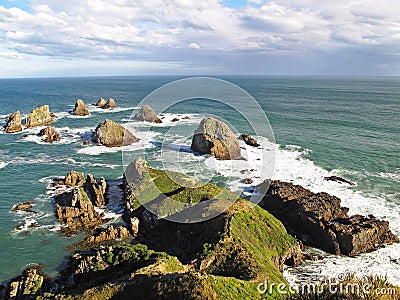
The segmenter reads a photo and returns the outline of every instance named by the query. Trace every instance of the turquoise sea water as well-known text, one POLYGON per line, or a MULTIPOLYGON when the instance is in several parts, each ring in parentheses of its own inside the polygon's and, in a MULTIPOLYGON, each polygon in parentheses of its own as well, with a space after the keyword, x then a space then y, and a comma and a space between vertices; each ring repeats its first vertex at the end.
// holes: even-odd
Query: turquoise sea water
MULTIPOLYGON (((245 89, 257 100, 269 118, 278 147, 276 161, 276 177, 300 183, 314 190, 325 190, 340 196, 353 213, 372 213, 389 220, 394 231, 400 235, 400 78, 322 78, 300 77, 251 77, 234 76, 223 78, 245 89), (355 187, 323 182, 321 178, 325 173, 339 175, 355 182, 355 187)), ((29 113, 34 107, 47 104, 59 117, 53 125, 61 131, 62 141, 51 145, 42 143, 35 135, 40 129, 32 129, 14 134, 0 134, 0 282, 17 274, 29 263, 45 263, 47 272, 54 274, 60 267, 68 251, 64 248, 81 237, 65 238, 59 234, 53 206, 46 188, 53 177, 62 176, 72 169, 112 179, 118 179, 123 173, 121 151, 82 145, 82 140, 106 117, 124 124, 142 99, 155 89, 179 77, 116 77, 37 79, 0 79, 0 122, 5 122, 5 116, 17 110, 24 114, 29 113), (91 107, 91 116, 87 118, 71 117, 68 113, 78 98, 82 98, 87 104, 95 102, 101 97, 115 99, 121 109, 107 112, 91 107), (36 202, 34 208, 38 213, 15 213, 11 211, 14 204, 28 201, 36 202), (30 229, 25 228, 32 222, 37 222, 41 227, 30 229), (24 230, 15 230, 14 226, 23 226, 24 230)), ((181 123, 174 132, 174 139, 189 146, 188 138, 204 114, 220 115, 237 128, 241 128, 241 121, 225 107, 213 102, 193 101, 188 105, 178 105, 165 114, 165 121, 178 114, 190 115, 192 119, 186 123, 181 123)), ((400 255, 397 246, 379 252, 379 256, 384 262, 374 260, 378 255, 364 256, 357 260, 346 261, 343 266, 370 267, 377 271, 390 270, 393 281, 400 280, 399 266, 389 264, 385 257, 400 255)), ((160 167, 159 149, 153 144, 136 146, 127 150, 132 154, 144 147, 148 148, 150 162, 160 167)), ((154 129, 154 142, 171 127, 168 123, 154 129)), ((132 130, 137 136, 148 129, 145 125, 135 124, 132 130)), ((322 266, 313 265, 308 271, 316 270, 322 266)), ((339 265, 337 259, 332 257, 332 264, 339 265)))

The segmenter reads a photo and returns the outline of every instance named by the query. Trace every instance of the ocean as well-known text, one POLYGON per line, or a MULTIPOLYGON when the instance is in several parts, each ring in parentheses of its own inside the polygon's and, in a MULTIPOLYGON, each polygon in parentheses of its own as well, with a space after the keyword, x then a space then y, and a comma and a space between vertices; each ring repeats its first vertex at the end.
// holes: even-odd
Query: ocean
MULTIPOLYGON (((30 263, 44 263, 48 274, 56 274, 70 253, 65 247, 79 240, 83 236, 66 237, 60 234, 60 225, 56 222, 49 186, 53 178, 62 176, 72 169, 114 180, 120 179, 123 172, 123 154, 130 158, 145 152, 146 157, 153 166, 176 169, 202 180, 207 180, 212 176, 213 183, 222 184, 240 193, 245 187, 241 180, 252 175, 240 172, 240 167, 228 162, 215 161, 203 156, 195 156, 189 151, 177 152, 173 145, 188 149, 193 131, 205 115, 221 116, 240 132, 248 132, 249 128, 227 107, 214 102, 197 99, 171 107, 162 114, 163 123, 150 128, 149 124, 133 122, 130 118, 141 101, 154 90, 181 77, 171 76, 146 76, 142 77, 47 78, 39 79, 0 79, 0 122, 4 123, 7 115, 19 109, 24 116, 35 107, 46 104, 58 117, 53 124, 61 134, 61 142, 46 144, 36 135, 41 128, 35 128, 12 134, 0 133, 0 282, 18 274, 30 263), (82 142, 105 117, 121 123, 143 140, 137 144, 121 148, 107 148, 95 145, 83 146, 82 142), (87 104, 95 103, 100 98, 114 98, 119 108, 110 112, 89 105, 90 117, 77 117, 69 114, 79 97, 87 104), (34 213, 12 211, 13 205, 28 201, 35 202, 34 213), (160 153, 160 142, 171 145, 165 154, 160 153), (181 120, 175 124, 170 120, 188 115, 191 120, 181 120), (172 158, 165 163, 165 156, 172 158)), ((324 191, 340 197, 343 205, 350 208, 350 214, 372 214, 389 222, 394 233, 400 234, 400 77, 363 78, 250 76, 226 76, 221 78, 241 87, 253 96, 267 116, 274 135, 273 140, 267 127, 265 133, 275 154, 273 178, 301 184, 315 192, 324 191), (328 175, 337 175, 354 182, 354 186, 323 180, 328 175)), ((392 284, 400 284, 400 245, 396 244, 353 258, 328 255, 323 260, 308 262, 297 268, 286 268, 284 273, 290 284, 348 272, 387 275, 392 284)), ((119 222, 120 211, 117 207, 113 210, 114 222, 119 222)), ((121 197, 115 189, 109 188, 116 198, 121 197)), ((254 176, 254 184, 265 179, 254 176)), ((258 139, 264 141, 263 134, 258 139)))

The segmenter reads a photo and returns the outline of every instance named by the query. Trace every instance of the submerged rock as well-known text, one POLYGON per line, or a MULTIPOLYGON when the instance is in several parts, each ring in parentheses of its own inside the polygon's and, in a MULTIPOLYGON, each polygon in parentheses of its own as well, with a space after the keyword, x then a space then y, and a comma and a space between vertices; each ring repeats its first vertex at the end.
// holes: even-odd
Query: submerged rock
POLYGON ((202 120, 199 126, 194 133, 191 146, 191 149, 202 154, 210 154, 215 157, 222 160, 238 159, 242 159, 240 146, 234 134, 231 130, 228 125, 223 122, 211 117, 207 117, 202 120))
POLYGON ((102 107, 106 104, 106 102, 104 98, 100 98, 96 104, 95 105, 95 106, 102 107))
POLYGON ((16 205, 12 208, 12 211, 19 211, 32 212, 36 212, 31 209, 32 207, 35 203, 33 202, 23 202, 25 203, 20 203, 16 205))
POLYGON ((113 98, 109 98, 107 102, 101 107, 104 109, 113 109, 117 108, 117 106, 114 99, 113 98))
POLYGON ((45 142, 52 143, 56 141, 60 141, 61 138, 59 133, 56 131, 54 126, 48 126, 40 131, 38 135, 38 136, 43 137, 45 142))
POLYGON ((135 114, 134 119, 140 121, 144 121, 158 123, 162 123, 161 119, 158 118, 156 113, 149 105, 145 105, 135 114))
POLYGON ((48 105, 43 105, 43 106, 36 108, 27 116, 26 121, 25 127, 30 128, 40 126, 47 125, 53 122, 54 121, 52 116, 51 115, 48 105))
POLYGON ((270 185, 269 189, 264 198, 262 205, 264 207, 282 222, 290 233, 295 236, 307 245, 318 248, 330 253, 347 255, 352 256, 369 251, 374 250, 386 244, 390 244, 399 241, 398 237, 390 231, 388 222, 376 219, 372 216, 364 217, 358 215, 350 217, 348 215, 348 208, 342 207, 340 198, 324 193, 314 193, 298 185, 277 181, 265 182, 256 187, 256 192, 265 191, 265 186, 270 185))
POLYGON ((170 121, 175 122, 181 121, 180 120, 180 119, 175 117, 176 118, 174 118, 170 121))
POLYGON ((258 141, 249 135, 247 134, 242 134, 240 137, 246 144, 254 147, 257 147, 261 146, 256 142, 258 141))
POLYGON ((4 131, 7 133, 13 133, 18 132, 22 130, 22 121, 20 111, 17 111, 12 114, 6 117, 6 124, 4 127, 4 131))
POLYGON ((79 116, 84 116, 89 115, 89 111, 83 100, 79 99, 76 102, 75 107, 73 111, 73 114, 79 116))
POLYGON ((354 183, 348 180, 338 176, 327 176, 329 177, 324 177, 324 180, 329 181, 335 181, 341 183, 345 183, 351 185, 355 185, 354 183))
POLYGON ((132 133, 119 124, 111 120, 107 119, 102 123, 97 126, 93 135, 93 141, 99 145, 103 145, 109 147, 116 147, 129 145, 135 143, 139 141, 139 139, 135 137, 132 133))

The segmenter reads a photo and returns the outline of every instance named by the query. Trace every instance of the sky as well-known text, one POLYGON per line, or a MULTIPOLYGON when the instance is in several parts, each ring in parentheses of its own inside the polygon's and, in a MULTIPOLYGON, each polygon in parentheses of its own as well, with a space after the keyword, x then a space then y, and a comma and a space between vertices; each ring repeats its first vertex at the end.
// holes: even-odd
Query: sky
POLYGON ((400 0, 277 0, 273 1, 259 0, 110 0, 49 0, 44 2, 36 0, 0 0, 0 78, 21 77, 146 75, 217 75, 240 74, 265 75, 331 75, 364 76, 400 75, 400 0))

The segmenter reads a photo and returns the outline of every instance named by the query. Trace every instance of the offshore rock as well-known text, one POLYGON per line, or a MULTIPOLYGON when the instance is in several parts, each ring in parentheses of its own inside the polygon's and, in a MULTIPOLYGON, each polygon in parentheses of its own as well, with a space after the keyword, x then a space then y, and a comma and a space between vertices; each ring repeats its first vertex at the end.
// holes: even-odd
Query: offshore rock
POLYGON ((207 117, 202 120, 199 126, 194 133, 191 146, 191 149, 196 152, 203 154, 210 154, 215 157, 222 160, 238 159, 242 159, 240 146, 234 134, 227 124, 212 117, 207 117))
POLYGON ((96 104, 95 105, 99 107, 103 107, 106 103, 105 99, 104 98, 100 98, 96 104))
POLYGON ((247 134, 242 134, 240 137, 246 144, 254 147, 257 147, 261 146, 256 142, 258 141, 249 135, 247 134))
POLYGON ((340 198, 324 193, 314 193, 298 185, 277 181, 267 181, 256 187, 256 192, 265 191, 265 186, 270 185, 269 189, 264 198, 262 205, 283 223, 289 232, 307 245, 318 248, 330 253, 347 255, 352 256, 379 248, 386 244, 391 244, 400 240, 390 231, 388 222, 375 219, 373 216, 363 217, 358 215, 350 217, 348 215, 348 208, 342 207, 340 198))
POLYGON ((73 114, 79 116, 84 116, 89 115, 89 111, 83 100, 79 99, 76 102, 75 107, 73 111, 73 114))
POLYGON ((109 98, 107 102, 101 107, 104 109, 113 109, 117 108, 117 106, 114 99, 113 98, 109 98))
POLYGON ((43 105, 43 106, 36 108, 27 116, 26 121, 25 128, 30 128, 40 126, 47 125, 53 122, 54 121, 52 116, 51 115, 48 105, 43 105))
POLYGON ((7 133, 13 133, 18 132, 22 130, 22 121, 20 111, 17 111, 12 114, 6 117, 6 124, 4 127, 5 129, 3 130, 7 133))
POLYGON ((140 121, 145 121, 149 122, 162 123, 162 122, 157 116, 156 112, 148 105, 145 105, 135 114, 134 119, 140 121))
POLYGON ((36 212, 31 209, 32 207, 35 203, 33 202, 23 202, 25 203, 20 203, 16 205, 12 208, 12 211, 19 211, 32 212, 36 212))
POLYGON ((56 141, 60 141, 61 138, 59 133, 56 131, 54 126, 48 126, 40 131, 38 135, 38 136, 43 137, 45 142, 52 143, 56 141))
POLYGON ((345 183, 351 185, 355 185, 354 183, 348 180, 338 176, 327 176, 329 177, 324 177, 324 180, 329 181, 335 181, 341 183, 345 183))
POLYGON ((109 119, 107 119, 102 123, 97 126, 93 135, 93 141, 99 145, 103 145, 107 147, 116 147, 129 145, 135 143, 139 141, 139 139, 135 137, 132 133, 119 124, 109 119))

